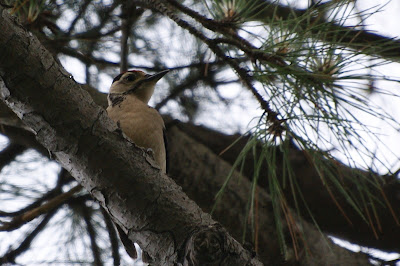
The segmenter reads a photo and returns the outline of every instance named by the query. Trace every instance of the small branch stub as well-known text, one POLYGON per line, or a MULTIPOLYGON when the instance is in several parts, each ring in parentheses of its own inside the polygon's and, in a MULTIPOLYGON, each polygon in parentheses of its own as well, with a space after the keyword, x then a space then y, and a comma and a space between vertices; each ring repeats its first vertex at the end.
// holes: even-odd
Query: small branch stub
MULTIPOLYGON (((214 225, 201 228, 193 232, 192 236, 188 239, 185 251, 184 261, 183 265, 187 266, 204 265, 210 266, 225 265, 243 265, 243 258, 241 258, 241 254, 233 254, 229 252, 231 245, 240 245, 235 240, 226 238, 226 231, 220 224, 216 224, 214 225)), ((250 261, 246 265, 258 265, 250 261)))

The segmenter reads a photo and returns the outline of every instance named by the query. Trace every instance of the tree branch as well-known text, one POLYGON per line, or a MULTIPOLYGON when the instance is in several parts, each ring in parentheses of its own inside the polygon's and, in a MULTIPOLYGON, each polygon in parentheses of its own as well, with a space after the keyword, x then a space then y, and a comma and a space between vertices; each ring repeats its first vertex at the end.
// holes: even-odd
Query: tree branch
MULTIPOLYGON (((290 164, 293 170, 297 184, 308 206, 301 204, 297 205, 302 216, 311 223, 316 220, 321 230, 330 235, 336 236, 357 244, 392 252, 400 252, 398 241, 400 237, 400 227, 385 204, 376 204, 376 218, 380 223, 381 230, 377 232, 378 238, 374 235, 370 225, 363 220, 346 201, 343 197, 338 197, 337 200, 351 220, 352 224, 348 223, 327 192, 327 185, 322 182, 316 169, 309 161, 304 153, 293 146, 290 150, 290 164), (310 209, 313 216, 308 213, 310 209)), ((174 122, 179 128, 194 139, 210 148, 215 154, 219 154, 234 142, 238 142, 221 156, 223 160, 233 164, 248 141, 248 137, 243 137, 238 141, 239 135, 227 135, 199 126, 178 122, 174 122)), ((372 187, 370 191, 376 191, 376 196, 383 202, 382 193, 386 195, 388 202, 399 217, 400 201, 398 194, 400 183, 396 176, 373 176, 368 172, 346 166, 336 161, 337 171, 341 176, 345 186, 353 196, 358 193, 358 189, 350 179, 355 178, 375 178, 382 186, 382 191, 372 187)), ((247 178, 252 179, 254 168, 254 156, 250 153, 246 158, 242 171, 247 178)), ((296 206, 293 200, 293 192, 287 187, 283 192, 293 208, 296 206)), ((267 175, 261 175, 258 181, 259 185, 268 190, 268 179, 267 175)), ((278 161, 278 165, 275 166, 279 180, 284 180, 282 166, 278 161)), ((282 158, 282 154, 277 150, 277 158, 282 158)), ((261 168, 267 170, 268 165, 264 164, 261 168)), ((334 195, 340 195, 338 191, 333 190, 334 195)), ((261 155, 255 154, 256 159, 261 155)))
POLYGON ((79 8, 79 10, 74 19, 71 23, 67 31, 67 34, 70 35, 74 31, 76 23, 77 23, 79 19, 81 19, 83 15, 86 11, 89 5, 92 1, 93 0, 84 0, 82 4, 79 8))
POLYGON ((43 48, 37 39, 21 27, 4 9, 0 7, 0 28, 4 31, 0 38, 0 49, 4 52, 0 58, 0 93, 3 100, 36 135, 37 140, 75 177, 110 214, 114 222, 123 228, 131 240, 139 243, 158 264, 190 263, 193 259, 206 257, 213 258, 213 262, 228 265, 261 265, 261 262, 246 250, 181 191, 181 188, 159 170, 151 156, 125 139, 112 121, 107 116, 104 110, 96 105, 87 93, 76 84, 67 72, 57 64, 50 53, 43 48), (207 240, 217 245, 204 245, 202 240, 207 240), (216 255, 215 248, 219 251, 216 255))
POLYGON ((93 263, 96 266, 102 266, 103 264, 102 260, 101 259, 100 251, 99 247, 97 243, 97 234, 92 222, 92 212, 93 210, 86 206, 85 202, 84 202, 78 207, 82 208, 82 215, 85 222, 89 237, 91 245, 91 249, 94 260, 93 263))
MULTIPOLYGON (((209 38, 199 30, 178 16, 173 10, 173 9, 166 5, 162 2, 157 0, 148 0, 144 2, 147 3, 159 12, 168 17, 182 28, 187 30, 188 32, 202 41, 222 60, 226 62, 238 75, 245 86, 254 96, 259 103, 261 107, 267 114, 267 120, 272 123, 272 127, 280 127, 282 120, 278 119, 278 113, 271 108, 269 102, 264 99, 263 97, 253 85, 254 81, 248 70, 240 66, 238 59, 226 55, 222 48, 218 46, 220 39, 211 39, 209 38)), ((230 41, 239 46, 248 53, 250 58, 254 58, 253 54, 255 53, 251 48, 253 46, 241 38, 236 33, 235 38, 230 39, 230 41), (239 41, 235 40, 239 38, 239 41), (244 45, 240 44, 244 43, 244 45)), ((278 58, 270 56, 264 53, 259 52, 258 55, 262 56, 264 60, 270 61, 272 60, 278 64, 285 63, 278 58)))
MULTIPOLYGON (((314 169, 309 163, 302 152, 296 149, 290 151, 291 157, 291 164, 294 168, 294 170, 301 179, 299 184, 303 193, 307 198, 307 202, 320 226, 328 233, 361 245, 381 249, 389 252, 392 251, 399 252, 398 248, 398 240, 400 236, 400 229, 385 208, 377 208, 378 215, 383 223, 383 231, 378 240, 374 237, 369 227, 364 221, 354 220, 353 224, 359 229, 354 231, 354 226, 350 226, 342 217, 335 206, 331 206, 333 200, 325 193, 325 189, 314 169)), ((216 154, 218 154, 236 140, 240 135, 234 135, 230 136, 206 128, 176 121, 174 124, 178 124, 180 129, 194 139, 210 148, 216 154)), ((37 149, 42 146, 33 140, 30 132, 19 129, 3 126, 6 129, 5 134, 16 142, 37 149)), ((396 178, 392 179, 387 179, 381 175, 378 179, 387 184, 384 187, 384 191, 393 207, 395 211, 400 209, 400 202, 397 196, 400 185, 396 178)), ((236 159, 246 142, 247 138, 242 138, 238 143, 227 151, 221 155, 223 159, 232 164, 236 159)), ((251 177, 254 163, 251 155, 246 160, 243 170, 245 175, 251 177)), ((91 93, 98 104, 105 106, 106 102, 106 95, 97 91, 91 93)), ((170 145, 170 149, 179 149, 175 152, 180 155, 186 150, 186 146, 178 145, 177 147, 170 145)), ((171 164, 180 165, 180 160, 174 156, 171 156, 171 164)), ((344 179, 348 180, 346 173, 350 175, 359 169, 350 169, 343 174, 344 179)), ((265 183, 266 179, 260 178, 261 186, 266 187, 265 183)), ((15 121, 15 126, 21 125, 21 121, 15 121)), ((187 190, 196 189, 192 185, 187 190)), ((301 213, 306 214, 307 210, 303 209, 301 213)), ((346 188, 353 186, 345 184, 346 188)), ((346 206, 346 203, 340 203, 340 205, 346 206)), ((170 140, 171 144, 176 140, 170 140)), ((200 169, 207 166, 199 166, 200 169)), ((167 135, 171 135, 168 130, 167 135)), ((307 217, 312 222, 311 217, 307 217)))
POLYGON ((131 29, 133 24, 140 18, 144 11, 145 10, 137 8, 132 1, 123 1, 121 8, 121 32, 122 34, 120 42, 121 51, 120 54, 120 72, 122 73, 128 69, 128 58, 129 50, 128 39, 131 34, 131 29))
POLYGON ((0 172, 2 168, 7 165, 15 159, 15 157, 23 153, 26 149, 24 146, 14 143, 9 143, 8 146, 3 149, 0 153, 0 172))
POLYGON ((15 261, 16 257, 28 250, 32 242, 35 238, 46 226, 53 216, 57 213, 57 209, 46 214, 42 221, 39 224, 32 232, 28 234, 18 247, 18 248, 9 251, 2 257, 0 257, 0 264, 11 263, 15 264, 15 261))
MULTIPOLYGON (((252 4, 258 7, 253 13, 247 14, 253 21, 260 21, 267 24, 278 19, 288 20, 294 17, 310 17, 310 19, 303 20, 300 24, 303 28, 307 28, 313 25, 314 33, 318 33, 317 26, 323 24, 327 28, 323 31, 334 33, 323 36, 319 34, 315 37, 324 37, 321 41, 333 42, 359 50, 371 55, 377 55, 392 60, 399 61, 400 55, 400 40, 399 40, 363 30, 358 30, 353 27, 348 27, 327 21, 321 16, 309 16, 315 11, 319 14, 324 11, 321 4, 314 5, 307 9, 295 9, 289 6, 274 3, 264 0, 255 0, 252 4), (380 45, 385 44, 384 49, 377 47, 379 49, 364 49, 371 44, 378 44, 380 45), (337 38, 339 32, 342 33, 340 38, 337 38)), ((209 19, 173 0, 166 0, 172 5, 182 12, 195 19, 208 29, 219 31, 227 26, 219 21, 209 19)))
MULTIPOLYGON (((290 151, 291 157, 291 164, 294 168, 294 170, 301 179, 299 183, 301 190, 307 199, 308 207, 313 210, 314 217, 325 232, 364 246, 368 246, 384 250, 390 252, 392 251, 399 252, 398 240, 400 236, 400 227, 397 226, 387 209, 383 208, 377 208, 378 214, 381 220, 384 230, 380 235, 379 239, 376 239, 372 233, 371 229, 365 222, 357 219, 352 222, 359 230, 354 230, 355 226, 350 226, 342 217, 336 206, 332 206, 332 199, 325 193, 325 189, 315 170, 309 163, 302 152, 296 149, 290 151)), ((241 135, 234 135, 230 136, 202 127, 176 121, 180 128, 194 139, 210 148, 216 154, 218 154, 236 140, 241 135)), ((32 139, 32 134, 21 129, 12 128, 7 126, 2 127, 6 129, 5 134, 16 142, 37 149, 42 146, 32 139)), ((400 202, 397 196, 400 185, 396 178, 392 179, 379 176, 378 179, 385 183, 384 190, 394 210, 400 210, 400 202)), ((236 159, 246 142, 247 138, 242 138, 238 143, 222 155, 223 159, 232 164, 236 159)), ((243 169, 245 175, 251 177, 254 163, 252 156, 248 156, 243 169)), ((92 91, 92 95, 98 104, 105 106, 106 102, 106 95, 97 91, 92 91)), ((170 145, 170 148, 178 148, 177 154, 183 153, 187 146, 179 145, 177 147, 170 145)), ((349 180, 346 174, 352 175, 357 169, 348 169, 343 174, 344 179, 349 180)), ((180 160, 175 158, 175 156, 171 156, 171 164, 180 165, 180 160)), ((267 179, 261 178, 261 186, 266 187, 265 180, 267 179)), ((21 125, 21 121, 15 121, 15 126, 21 125)), ((300 212, 305 215, 308 211, 304 209, 300 212)), ((346 187, 354 187, 350 184, 345 184, 346 187)), ((311 217, 306 217, 311 222, 311 217)), ((345 206, 345 202, 339 204, 345 206)), ((171 144, 175 140, 170 140, 171 144)), ((195 189, 193 187, 186 189, 195 189)), ((352 213, 353 209, 348 212, 352 213)))
MULTIPOLYGON (((33 214, 40 212, 40 208, 49 210, 50 209, 44 205, 50 206, 49 205, 55 206, 54 202, 60 202, 60 196, 62 199, 62 189, 61 191, 62 186, 70 181, 71 176, 63 168, 58 176, 57 183, 55 187, 44 194, 39 198, 25 207, 16 211, 9 212, 1 211, 0 209, 0 217, 14 217, 15 221, 19 221, 16 223, 24 223, 23 221, 30 215, 33 219, 35 215, 33 214), (43 205, 41 204, 46 201, 50 201, 43 205)), ((39 146, 36 144, 31 146, 31 148, 37 148, 34 146, 39 146)), ((45 213, 45 211, 40 213, 45 213)))
MULTIPOLYGON (((384 36, 369 31, 355 29, 355 27, 348 27, 327 21, 320 16, 311 16, 311 20, 303 20, 301 26, 306 27, 312 25, 316 31, 318 24, 324 24, 325 30, 323 31, 332 33, 325 36, 318 34, 318 37, 323 37, 322 41, 332 42, 340 44, 371 55, 377 55, 390 60, 399 61, 400 59, 400 40, 384 36), (378 44, 378 47, 371 49, 366 49, 372 44, 378 44), (338 33, 342 33, 340 38, 337 38, 338 33), (381 46, 385 43, 384 47, 381 46)), ((305 16, 309 16, 316 9, 319 14, 318 5, 307 9, 294 9, 288 6, 273 3, 263 0, 256 0, 254 4, 259 6, 255 14, 250 14, 249 16, 258 21, 263 21, 263 22, 277 18, 287 20, 294 16, 298 17, 305 16)))
MULTIPOLYGON (((235 171, 223 194, 223 199, 215 204, 215 196, 226 180, 231 168, 226 162, 200 143, 191 137, 192 131, 186 131, 180 122, 172 123, 170 127, 167 122, 171 156, 175 160, 180 163, 171 163, 170 172, 174 179, 183 189, 193 199, 206 211, 210 211, 214 207, 213 217, 232 233, 235 238, 254 245, 255 234, 257 234, 259 247, 258 254, 265 265, 299 264, 304 265, 321 265, 346 264, 352 261, 350 264, 354 265, 358 264, 362 265, 368 263, 366 256, 359 254, 355 254, 332 244, 330 240, 326 239, 316 228, 306 222, 300 220, 295 211, 291 211, 297 225, 295 237, 299 243, 299 256, 296 260, 294 253, 294 249, 288 226, 284 222, 285 240, 289 256, 284 258, 280 250, 280 245, 277 234, 271 200, 262 187, 258 191, 258 220, 259 228, 258 232, 254 232, 246 219, 248 210, 248 198, 251 192, 251 182, 235 171), (180 168, 179 165, 186 165, 180 168), (187 176, 192 177, 187 180, 187 176)), ((210 131, 208 142, 217 142, 215 131, 210 131)))
POLYGON ((54 209, 56 209, 77 192, 79 192, 82 188, 79 184, 70 190, 53 198, 46 203, 38 207, 20 215, 15 217, 9 222, 3 222, 0 227, 0 231, 11 231, 19 228, 23 225, 45 213, 47 213, 54 209))
POLYGON ((104 209, 105 208, 100 208, 104 219, 109 236, 112 254, 113 260, 113 265, 115 266, 119 266, 121 261, 121 258, 119 252, 119 246, 118 237, 116 231, 116 230, 109 215, 104 209))

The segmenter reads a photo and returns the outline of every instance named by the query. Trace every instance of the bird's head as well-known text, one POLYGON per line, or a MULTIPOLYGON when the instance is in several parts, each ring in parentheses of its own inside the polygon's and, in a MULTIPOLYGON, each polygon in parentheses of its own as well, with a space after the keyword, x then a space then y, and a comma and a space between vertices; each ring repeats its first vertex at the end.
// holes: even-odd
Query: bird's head
POLYGON ((140 100, 147 104, 153 94, 155 85, 169 70, 165 70, 154 74, 146 74, 145 72, 138 70, 130 70, 125 72, 124 72, 115 77, 109 91, 110 94, 132 94, 136 96, 140 100))

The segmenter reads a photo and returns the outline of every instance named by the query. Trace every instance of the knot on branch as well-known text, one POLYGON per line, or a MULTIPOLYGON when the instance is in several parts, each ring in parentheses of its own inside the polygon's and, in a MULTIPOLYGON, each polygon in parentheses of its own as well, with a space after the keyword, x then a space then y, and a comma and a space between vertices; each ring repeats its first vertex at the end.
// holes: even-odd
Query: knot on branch
POLYGON ((221 263, 226 255, 225 254, 225 244, 226 240, 223 233, 221 226, 209 226, 195 231, 189 239, 187 243, 185 255, 185 261, 184 265, 190 266, 193 265, 222 265, 221 263))

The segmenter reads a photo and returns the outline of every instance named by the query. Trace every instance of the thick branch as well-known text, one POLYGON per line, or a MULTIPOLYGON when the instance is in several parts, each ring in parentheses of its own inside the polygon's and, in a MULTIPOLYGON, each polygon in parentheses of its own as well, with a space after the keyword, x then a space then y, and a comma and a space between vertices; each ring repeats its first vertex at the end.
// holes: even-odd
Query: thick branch
MULTIPOLYGON (((373 228, 359 216, 343 197, 337 196, 341 193, 332 188, 338 202, 351 221, 350 225, 346 219, 337 207, 328 192, 317 171, 303 152, 292 146, 289 154, 290 164, 293 169, 299 187, 309 207, 299 204, 300 212, 310 223, 315 219, 322 230, 328 234, 336 236, 361 245, 380 249, 392 252, 400 252, 398 241, 400 237, 400 227, 385 204, 380 191, 375 188, 371 188, 382 204, 375 203, 376 215, 375 219, 379 220, 380 228, 377 232, 378 239, 374 234, 373 228), (313 217, 310 217, 307 208, 311 210, 313 217)), ((400 200, 398 192, 400 188, 400 183, 396 177, 380 176, 373 176, 368 172, 346 166, 338 163, 338 172, 350 194, 355 195, 359 193, 358 189, 350 179, 355 178, 376 178, 378 182, 384 184, 382 188, 391 206, 398 217, 400 208, 400 200)), ((190 124, 178 123, 179 128, 194 139, 210 148, 215 154, 219 154, 236 140, 240 135, 229 136, 200 126, 195 126, 190 124)), ((243 138, 231 148, 220 156, 232 165, 247 142, 247 138, 243 138)), ((249 178, 253 177, 254 163, 253 154, 248 154, 243 169, 243 174, 249 178)), ((262 175, 259 179, 259 185, 268 189, 268 176, 262 175)), ((276 165, 277 173, 280 180, 284 180, 282 172, 282 165, 276 165)), ((288 199, 292 199, 292 191, 288 187, 283 191, 288 199)), ((277 157, 282 158, 282 154, 277 151, 277 157)), ((264 164, 261 168, 266 170, 268 165, 264 164)), ((291 207, 295 207, 294 202, 291 207)))
MULTIPOLYGON (((396 224, 390 213, 386 208, 377 208, 379 218, 384 225, 383 230, 380 234, 379 239, 375 238, 369 226, 364 221, 360 221, 359 217, 353 221, 353 225, 348 224, 332 201, 314 169, 309 163, 302 152, 294 148, 291 152, 291 165, 296 168, 294 170, 301 179, 300 186, 302 193, 306 196, 309 208, 313 210, 313 214, 318 223, 326 232, 359 244, 388 251, 395 251, 399 252, 398 240, 400 236, 400 228, 396 224)), ((174 123, 178 123, 180 128, 194 139, 210 148, 217 155, 240 136, 236 135, 229 136, 203 127, 177 122, 174 123)), ((36 149, 40 146, 32 138, 30 133, 20 129, 4 126, 6 135, 15 141, 36 149)), ((399 182, 395 179, 391 182, 385 180, 385 176, 376 177, 388 184, 383 188, 390 201, 394 210, 400 210, 400 202, 397 195, 398 195, 399 182)), ((222 155, 223 159, 232 164, 246 143, 247 139, 243 139, 222 155)), ((91 91, 91 94, 99 105, 104 105, 106 101, 106 95, 96 91, 91 91)), ((244 174, 251 177, 254 163, 251 156, 248 156, 244 169, 244 174)), ((180 145, 177 147, 170 145, 170 148, 178 148, 177 154, 181 154, 188 147, 180 145)), ((174 156, 171 156, 171 165, 181 165, 181 161, 174 156)), ((261 185, 265 187, 266 178, 261 178, 261 185)), ((358 169, 349 169, 346 173, 351 174, 358 169)), ((339 201, 340 205, 346 206, 346 201, 339 201)), ((16 121, 15 127, 23 123, 16 121)), ((307 210, 303 209, 301 213, 306 214, 307 210)), ((347 176, 343 175, 344 179, 348 180, 347 176)), ((350 208, 349 213, 354 212, 350 208)), ((170 140, 171 144, 175 140, 170 140)), ((186 189, 195 189, 193 187, 186 189)))
MULTIPOLYGON (((259 189, 257 194, 258 202, 258 214, 254 219, 258 220, 259 228, 255 233, 246 219, 248 210, 248 199, 251 192, 251 182, 235 172, 223 195, 223 199, 218 202, 212 216, 232 233, 235 238, 241 240, 243 236, 243 230, 246 230, 245 241, 254 245, 254 236, 258 237, 258 244, 256 248, 259 256, 266 265, 298 264, 303 265, 362 265, 368 263, 366 256, 359 254, 355 254, 332 244, 330 240, 325 239, 323 235, 314 227, 298 218, 296 214, 292 213, 296 221, 296 239, 301 244, 297 247, 298 258, 294 257, 295 252, 289 230, 285 223, 284 227, 285 241, 288 247, 288 256, 284 258, 281 253, 279 240, 277 235, 271 201, 264 189, 259 189)), ((186 134, 178 123, 168 129, 171 157, 175 163, 171 163, 170 172, 176 182, 182 186, 183 190, 205 210, 210 212, 215 203, 214 197, 222 186, 232 167, 212 152, 205 146, 190 137, 191 133, 186 134), (187 180, 187 176, 192 177, 187 180)))
POLYGON ((107 116, 104 110, 96 105, 91 98, 56 62, 50 53, 43 48, 37 39, 21 27, 1 6, 0 28, 4 31, 0 37, 0 48, 3 52, 0 58, 0 74, 2 78, 0 92, 3 100, 35 134, 37 139, 100 203, 110 214, 113 220, 125 230, 131 240, 137 242, 147 251, 157 264, 166 264, 186 263, 198 257, 207 256, 214 259, 214 263, 229 265, 260 265, 262 264, 247 251, 182 192, 180 187, 160 171, 149 154, 124 139, 117 127, 107 116), (214 243, 218 242, 218 254, 214 258, 216 245, 203 245, 198 239, 206 236, 214 243), (214 242, 214 237, 222 241, 214 242))

